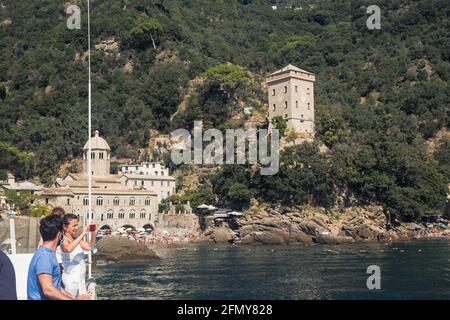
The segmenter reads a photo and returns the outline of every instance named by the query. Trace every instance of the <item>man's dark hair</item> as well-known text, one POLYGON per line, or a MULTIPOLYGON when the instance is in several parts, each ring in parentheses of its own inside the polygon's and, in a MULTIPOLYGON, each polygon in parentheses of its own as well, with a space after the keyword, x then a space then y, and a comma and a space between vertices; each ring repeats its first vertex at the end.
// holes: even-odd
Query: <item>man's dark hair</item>
POLYGON ((64 226, 68 226, 70 223, 70 221, 74 220, 78 220, 78 216, 74 214, 66 214, 63 219, 63 222, 64 226))
POLYGON ((39 228, 43 241, 51 241, 55 239, 58 233, 59 232, 63 232, 63 222, 61 218, 59 216, 55 215, 50 215, 40 220, 40 224, 40 228, 39 228))

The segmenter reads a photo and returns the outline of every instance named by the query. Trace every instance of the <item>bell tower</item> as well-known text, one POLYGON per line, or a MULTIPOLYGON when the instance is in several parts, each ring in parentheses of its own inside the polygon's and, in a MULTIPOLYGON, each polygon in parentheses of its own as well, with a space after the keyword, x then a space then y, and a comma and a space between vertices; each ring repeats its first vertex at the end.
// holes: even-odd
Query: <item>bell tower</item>
MULTIPOLYGON (((96 130, 94 136, 90 139, 91 143, 91 153, 90 157, 92 162, 92 176, 106 176, 110 174, 110 148, 108 144, 104 139, 99 136, 99 132, 100 131, 96 130)), ((89 140, 85 145, 83 149, 83 173, 88 174, 87 170, 88 166, 88 159, 89 140)))

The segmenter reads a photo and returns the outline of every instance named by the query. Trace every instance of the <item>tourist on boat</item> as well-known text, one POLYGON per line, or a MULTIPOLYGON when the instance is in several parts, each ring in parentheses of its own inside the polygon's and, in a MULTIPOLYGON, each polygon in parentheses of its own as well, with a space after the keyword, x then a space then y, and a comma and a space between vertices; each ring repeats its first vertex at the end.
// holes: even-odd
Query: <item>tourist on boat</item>
POLYGON ((12 263, 8 257, 4 252, 0 251, 0 300, 17 300, 15 271, 12 263))
POLYGON ((28 272, 27 287, 27 295, 29 300, 90 300, 90 295, 83 295, 75 297, 64 290, 61 285, 61 275, 59 266, 56 257, 56 249, 61 239, 63 231, 63 221, 58 215, 50 215, 40 220, 40 233, 44 243, 38 249, 31 261, 28 272))
POLYGON ((78 229, 78 217, 73 214, 68 214, 64 216, 64 240, 61 245, 62 253, 62 259, 63 267, 62 280, 66 291, 75 296, 86 294, 86 286, 85 282, 86 272, 86 265, 84 259, 85 254, 84 251, 90 251, 94 247, 96 240, 97 228, 92 232, 90 242, 85 242, 83 239, 88 232, 88 227, 84 228, 79 236, 75 238, 75 235, 78 229))
MULTIPOLYGON (((59 207, 55 207, 54 209, 53 207, 51 214, 59 216, 62 220, 65 214, 65 210, 63 208, 59 207)), ((57 261, 60 267, 61 272, 61 274, 63 270, 61 252, 61 247, 58 245, 56 252, 57 261)), ((42 245, 43 243, 42 237, 41 236, 38 247, 42 245)), ((62 235, 61 243, 62 243, 64 239, 64 235, 62 235)))

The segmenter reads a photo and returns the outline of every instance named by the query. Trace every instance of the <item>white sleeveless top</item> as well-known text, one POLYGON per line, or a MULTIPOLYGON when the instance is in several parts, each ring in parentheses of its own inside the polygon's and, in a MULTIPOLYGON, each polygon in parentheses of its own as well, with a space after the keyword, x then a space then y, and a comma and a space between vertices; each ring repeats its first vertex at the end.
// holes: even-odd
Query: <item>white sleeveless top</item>
POLYGON ((86 270, 84 258, 84 251, 79 244, 71 253, 62 251, 61 255, 63 267, 63 273, 71 275, 77 275, 81 276, 85 274, 86 270))

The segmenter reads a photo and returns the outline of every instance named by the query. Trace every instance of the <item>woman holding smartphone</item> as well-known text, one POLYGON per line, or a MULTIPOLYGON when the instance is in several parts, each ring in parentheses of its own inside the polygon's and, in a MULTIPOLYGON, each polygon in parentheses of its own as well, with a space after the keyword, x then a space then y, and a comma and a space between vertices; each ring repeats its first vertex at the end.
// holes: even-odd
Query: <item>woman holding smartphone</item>
POLYGON ((73 214, 68 214, 63 217, 64 231, 64 240, 61 245, 62 253, 62 259, 63 269, 62 280, 65 286, 65 290, 75 297, 86 293, 85 277, 86 273, 86 267, 84 257, 84 251, 90 251, 94 247, 96 240, 96 236, 97 230, 95 225, 83 228, 83 230, 79 236, 75 239, 75 234, 78 229, 78 217, 73 214), (91 232, 91 240, 88 242, 82 241, 87 232, 91 232))

